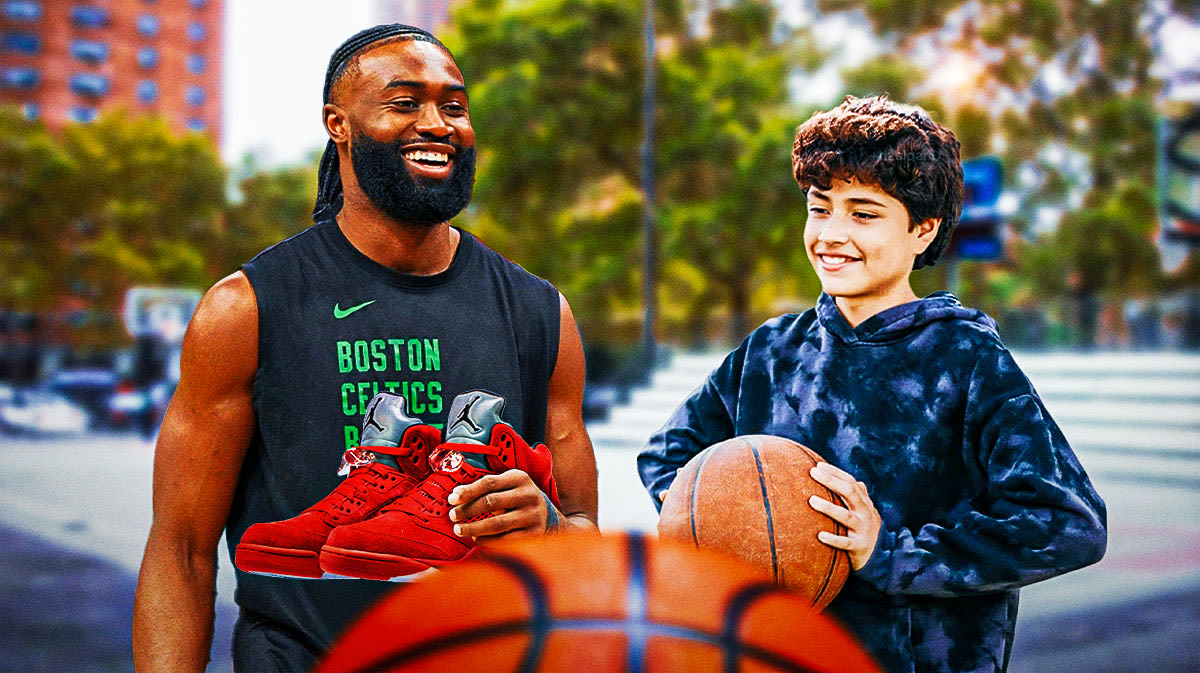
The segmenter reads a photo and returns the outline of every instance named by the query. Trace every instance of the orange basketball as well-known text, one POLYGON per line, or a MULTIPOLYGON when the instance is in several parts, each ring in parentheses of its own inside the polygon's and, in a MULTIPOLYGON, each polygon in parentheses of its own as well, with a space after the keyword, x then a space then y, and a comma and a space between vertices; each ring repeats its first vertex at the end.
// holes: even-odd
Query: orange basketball
POLYGON ((649 539, 637 533, 609 535, 556 535, 488 545, 478 556, 400 588, 367 610, 335 643, 314 673, 395 673, 412 671, 577 673, 743 671, 829 673, 879 673, 879 669, 847 632, 809 607, 807 600, 770 582, 761 571, 730 558, 672 542, 649 539))
POLYGON ((661 537, 691 542, 697 546, 724 552, 767 570, 778 582, 808 597, 817 609, 825 608, 843 586, 850 570, 848 553, 829 547, 817 539, 818 532, 823 530, 844 536, 846 528, 809 506, 809 496, 817 495, 836 504, 844 504, 839 497, 810 477, 809 470, 823 459, 816 452, 792 440, 766 435, 746 435, 715 444, 692 458, 679 472, 663 503, 658 528, 661 537))

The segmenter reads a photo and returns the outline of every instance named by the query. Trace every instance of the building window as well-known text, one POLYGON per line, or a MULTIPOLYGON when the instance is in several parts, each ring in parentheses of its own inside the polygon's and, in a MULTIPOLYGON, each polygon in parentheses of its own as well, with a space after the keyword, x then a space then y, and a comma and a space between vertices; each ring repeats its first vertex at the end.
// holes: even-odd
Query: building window
POLYGON ((42 5, 38 2, 27 0, 8 0, 3 3, 3 10, 4 16, 10 19, 18 21, 38 21, 42 16, 42 5))
POLYGON ((105 8, 90 6, 75 6, 71 12, 71 17, 72 21, 77 27, 84 28, 98 28, 107 26, 109 22, 109 13, 105 8))
POLYGON ((37 120, 41 114, 40 105, 33 102, 24 102, 21 107, 23 117, 29 121, 37 120))
POLYGON ((137 20, 137 28, 140 34, 147 37, 153 37, 158 34, 160 25, 158 17, 152 14, 141 14, 137 20))
POLYGON ((69 111, 69 117, 74 121, 82 123, 89 123, 95 120, 98 115, 96 108, 85 106, 72 106, 69 111))
POLYGON ((109 47, 106 43, 84 40, 75 40, 71 43, 70 52, 73 57, 79 60, 92 64, 97 64, 102 63, 107 60, 109 53, 109 47))
POLYGON ((206 30, 204 24, 197 22, 190 22, 187 28, 187 37, 193 41, 200 41, 204 39, 206 34, 206 30))
POLYGON ((149 80, 143 80, 138 82, 136 89, 136 93, 139 100, 143 103, 152 103, 156 101, 158 97, 158 88, 156 82, 149 80))
POLYGON ((11 67, 0 71, 0 81, 2 81, 5 88, 28 89, 32 89, 36 87, 40 80, 40 75, 38 71, 29 67, 11 67))
POLYGON ((70 81, 70 87, 73 92, 79 95, 91 97, 102 97, 108 93, 110 84, 108 78, 104 76, 90 73, 78 73, 71 76, 70 81))
POLYGON ((193 85, 188 87, 185 93, 185 99, 190 105, 199 106, 203 104, 205 100, 205 91, 199 86, 193 85))
POLYGON ((137 55, 137 63, 144 69, 151 69, 155 68, 158 62, 158 50, 152 47, 143 47, 138 50, 137 55))
POLYGON ((204 120, 197 118, 190 118, 187 123, 187 128, 190 130, 200 132, 207 130, 207 125, 204 120))
POLYGON ((16 52, 27 54, 38 54, 41 50, 41 39, 38 34, 18 31, 4 31, 2 41, 4 51, 16 52))
POLYGON ((196 54, 192 54, 187 57, 187 67, 190 73, 200 75, 206 70, 206 62, 203 55, 196 54))

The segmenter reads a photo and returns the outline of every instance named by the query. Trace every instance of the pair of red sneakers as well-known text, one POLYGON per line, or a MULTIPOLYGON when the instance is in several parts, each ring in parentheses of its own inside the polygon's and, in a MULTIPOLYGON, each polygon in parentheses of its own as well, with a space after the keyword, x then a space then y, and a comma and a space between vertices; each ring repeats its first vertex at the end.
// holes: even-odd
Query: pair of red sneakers
POLYGON ((345 452, 339 474, 347 477, 327 496, 292 519, 249 526, 235 549, 235 565, 242 571, 279 576, 310 578, 345 577, 384 580, 402 577, 469 557, 477 549, 475 541, 454 535, 447 497, 455 487, 514 468, 526 472, 557 506, 558 498, 548 449, 543 443, 530 447, 512 427, 500 421, 504 398, 477 390, 457 396, 451 405, 444 441, 440 430, 407 415, 403 396, 380 392, 368 405, 364 419, 361 445, 345 452))

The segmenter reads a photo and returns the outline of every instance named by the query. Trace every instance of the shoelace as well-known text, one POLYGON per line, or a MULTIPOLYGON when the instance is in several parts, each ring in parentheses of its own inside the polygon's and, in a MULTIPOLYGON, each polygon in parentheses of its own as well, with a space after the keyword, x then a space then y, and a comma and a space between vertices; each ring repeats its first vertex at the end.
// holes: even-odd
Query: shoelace
POLYGON ((332 516, 336 521, 355 513, 366 504, 370 488, 381 492, 402 477, 392 472, 380 469, 376 464, 372 464, 354 469, 326 498, 316 504, 312 509, 332 516))
POLYGON ((409 493, 383 508, 380 512, 400 511, 410 514, 428 523, 433 522, 445 516, 449 507, 446 499, 453 488, 458 483, 451 474, 443 472, 436 472, 409 493))

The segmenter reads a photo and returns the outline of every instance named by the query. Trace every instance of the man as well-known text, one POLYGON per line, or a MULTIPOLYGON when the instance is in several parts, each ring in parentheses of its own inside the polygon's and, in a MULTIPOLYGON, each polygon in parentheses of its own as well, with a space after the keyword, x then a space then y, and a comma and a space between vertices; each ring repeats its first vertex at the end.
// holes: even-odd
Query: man
MULTIPOLYGON (((561 510, 555 509, 526 473, 512 469, 460 488, 449 498, 458 522, 492 511, 502 515, 459 525, 459 535, 478 539, 542 533, 553 527, 596 528, 596 467, 581 415, 584 366, 581 343, 569 305, 553 287, 504 259, 447 222, 467 204, 473 182, 475 141, 464 80, 450 53, 430 34, 407 26, 391 25, 360 32, 334 52, 326 77, 323 121, 330 140, 323 160, 314 226, 263 253, 206 292, 191 322, 183 345, 181 382, 161 428, 154 471, 154 517, 135 600, 134 651, 138 671, 201 671, 211 645, 217 542, 224 529, 231 549, 250 524, 292 517, 333 490, 340 455, 358 440, 357 426, 372 395, 384 390, 404 395, 409 411, 431 425, 445 421, 450 399, 466 391, 484 388, 506 399, 505 420, 530 443, 545 441, 552 451, 561 510)), ((307 670, 351 618, 393 585, 370 581, 286 579, 239 573, 236 599, 241 610, 234 637, 234 668, 258 671, 307 670)))

